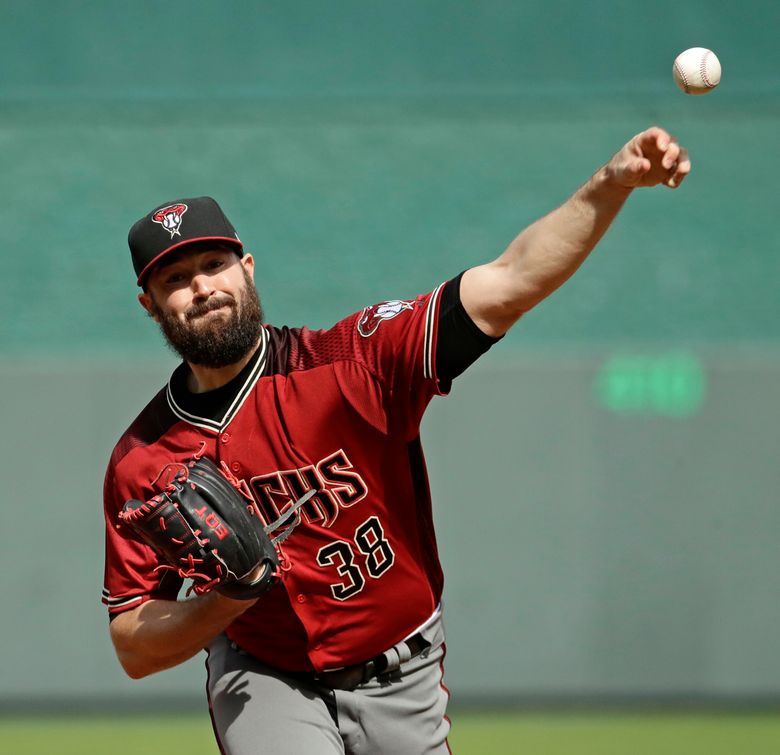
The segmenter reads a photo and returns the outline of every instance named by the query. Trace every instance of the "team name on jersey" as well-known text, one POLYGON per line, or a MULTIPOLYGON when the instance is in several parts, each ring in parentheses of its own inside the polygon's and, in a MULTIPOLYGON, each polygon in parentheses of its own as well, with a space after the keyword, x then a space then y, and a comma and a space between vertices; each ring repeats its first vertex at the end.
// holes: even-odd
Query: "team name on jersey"
POLYGON ((267 524, 275 520, 288 508, 310 490, 318 491, 301 508, 301 516, 305 521, 331 528, 342 509, 352 507, 367 496, 368 489, 360 474, 356 472, 342 448, 314 464, 294 469, 282 470, 250 478, 249 485, 263 517, 267 524))

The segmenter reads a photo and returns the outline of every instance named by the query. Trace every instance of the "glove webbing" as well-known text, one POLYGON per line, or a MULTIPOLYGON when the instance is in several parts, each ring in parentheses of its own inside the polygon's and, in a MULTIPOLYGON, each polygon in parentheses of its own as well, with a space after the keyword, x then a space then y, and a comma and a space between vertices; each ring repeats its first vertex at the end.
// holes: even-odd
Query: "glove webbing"
MULTIPOLYGON (((264 528, 265 533, 270 537, 270 533, 282 526, 311 498, 315 495, 316 490, 310 490, 273 522, 264 528)), ((282 532, 275 536, 271 537, 271 541, 274 545, 278 545, 286 539, 301 521, 297 519, 288 525, 282 532)))

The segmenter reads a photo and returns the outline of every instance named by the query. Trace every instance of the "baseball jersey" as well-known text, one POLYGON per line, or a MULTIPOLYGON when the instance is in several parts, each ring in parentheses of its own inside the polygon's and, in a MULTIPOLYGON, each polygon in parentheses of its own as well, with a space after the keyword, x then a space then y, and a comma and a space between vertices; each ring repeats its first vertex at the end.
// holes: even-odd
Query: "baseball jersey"
POLYGON ((150 599, 176 599, 183 581, 174 571, 158 569, 160 562, 153 550, 133 537, 118 521, 118 513, 128 498, 147 500, 159 490, 154 486, 165 464, 186 461, 199 452, 227 465, 234 476, 246 484, 266 524, 275 520, 308 491, 316 494, 298 510, 298 524, 281 546, 282 581, 229 626, 227 636, 261 661, 284 671, 321 671, 361 662, 387 649, 426 621, 440 604, 443 582, 434 533, 429 488, 419 434, 421 416, 433 396, 448 391, 449 381, 437 378, 435 353, 442 287, 411 300, 394 300, 367 307, 326 330, 263 326, 258 349, 243 371, 224 387, 204 394, 191 394, 186 387, 188 367, 183 363, 123 435, 114 450, 105 476, 106 564, 103 600, 112 615, 133 608, 150 599))

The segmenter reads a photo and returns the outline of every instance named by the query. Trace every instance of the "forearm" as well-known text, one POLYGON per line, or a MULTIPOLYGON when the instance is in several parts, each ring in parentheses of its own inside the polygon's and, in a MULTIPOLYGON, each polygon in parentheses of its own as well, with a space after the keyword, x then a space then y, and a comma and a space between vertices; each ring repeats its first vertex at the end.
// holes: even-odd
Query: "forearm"
POLYGON ((477 325, 490 335, 500 336, 523 314, 547 297, 573 275, 595 247, 616 217, 632 190, 611 180, 607 167, 602 167, 563 204, 522 231, 512 242, 503 254, 491 263, 471 269, 464 274, 460 297, 477 325))
POLYGON ((150 600, 133 610, 120 614, 111 623, 111 637, 119 660, 126 673, 133 678, 140 678, 184 662, 202 650, 236 618, 255 602, 251 600, 232 600, 213 591, 190 600, 180 601, 150 600))
POLYGON ((583 263, 615 219, 631 191, 611 181, 603 167, 581 187, 562 205, 529 227, 515 239, 497 261, 504 269, 512 300, 521 314, 537 304, 563 284, 583 263))

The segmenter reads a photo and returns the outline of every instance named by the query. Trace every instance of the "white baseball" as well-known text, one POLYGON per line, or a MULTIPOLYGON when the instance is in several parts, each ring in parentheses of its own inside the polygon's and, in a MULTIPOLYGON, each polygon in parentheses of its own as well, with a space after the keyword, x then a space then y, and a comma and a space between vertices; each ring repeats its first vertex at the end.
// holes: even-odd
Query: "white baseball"
POLYGON ((686 50, 679 54, 673 63, 673 77, 679 88, 687 94, 696 95, 705 94, 713 89, 719 84, 721 77, 721 64, 714 52, 705 48, 695 47, 686 50))

